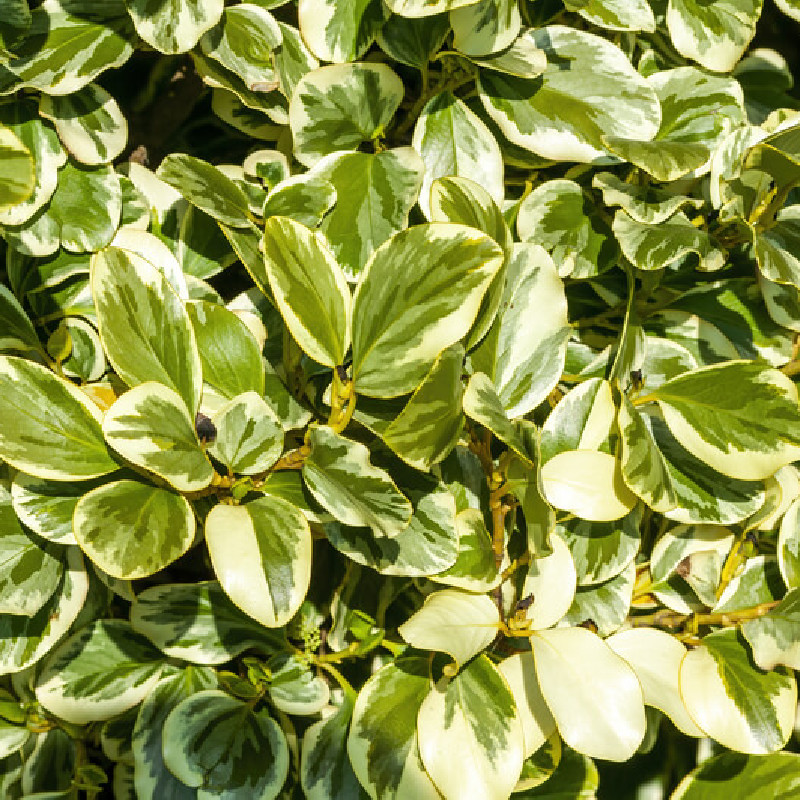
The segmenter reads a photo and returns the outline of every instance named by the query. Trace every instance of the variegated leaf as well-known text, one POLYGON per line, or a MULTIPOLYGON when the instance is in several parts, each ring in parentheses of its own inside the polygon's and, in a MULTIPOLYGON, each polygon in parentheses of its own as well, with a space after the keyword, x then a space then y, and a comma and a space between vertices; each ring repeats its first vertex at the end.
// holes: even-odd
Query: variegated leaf
POLYGON ((36 350, 41 351, 42 347, 32 322, 20 303, 11 291, 5 285, 0 285, 0 323, 2 327, 0 334, 0 351, 14 351, 25 352, 29 350, 36 350))
POLYGON ((158 383, 150 382, 139 385, 122 395, 107 411, 103 421, 103 432, 107 442, 127 460, 158 475, 179 491, 189 492, 202 490, 211 482, 214 471, 198 439, 193 420, 181 398, 172 390, 158 383))
POLYGON ((678 504, 678 496, 673 486, 668 464, 658 447, 645 420, 633 405, 625 394, 621 394, 621 400, 617 420, 620 437, 620 464, 625 484, 652 509, 661 513, 674 509, 678 504))
POLYGON ((387 5, 393 13, 407 17, 426 17, 473 4, 477 0, 387 0, 387 5))
POLYGON ((645 718, 642 690, 633 670, 595 634, 583 628, 576 627, 539 631, 530 639, 539 684, 563 740, 573 748, 591 757, 619 761, 628 760, 637 749, 645 733, 645 718))
POLYGON ((458 554, 455 562, 446 570, 430 576, 432 581, 472 592, 484 592, 493 589, 498 585, 500 576, 493 549, 491 536, 488 531, 481 512, 473 508, 466 508, 456 516, 455 525, 458 537, 458 554))
POLYGON ((296 27, 279 22, 282 36, 281 44, 274 53, 275 66, 280 79, 281 88, 287 97, 291 97, 297 85, 303 76, 319 67, 319 62, 309 50, 296 27))
POLYGON ((50 598, 33 617, 7 614, 0 615, 0 674, 6 675, 19 672, 33 665, 50 651, 72 626, 85 604, 89 588, 89 581, 79 549, 75 547, 69 547, 66 552, 65 567, 61 578, 50 598))
POLYGON ((520 32, 521 26, 521 18, 519 8, 515 0, 479 0, 479 2, 451 11, 450 20, 454 35, 454 48, 468 56, 482 56, 504 50, 512 44, 520 32))
POLYGON ((301 784, 307 800, 328 800, 334 797, 344 800, 365 800, 368 796, 356 777, 347 754, 347 741, 348 729, 353 710, 354 700, 346 696, 336 712, 311 725, 304 734, 302 743, 300 769, 301 784))
POLYGON ((431 687, 428 659, 420 656, 401 656, 375 673, 361 688, 355 703, 347 747, 350 762, 358 780, 373 800, 400 800, 412 796, 417 800, 440 800, 441 796, 426 772, 420 757, 417 734, 417 719, 419 710, 431 687))
POLYGON ((4 421, 0 431, 0 457, 21 471, 40 478, 68 481, 105 475, 119 468, 103 442, 100 411, 77 387, 38 364, 16 357, 0 355, 0 416, 4 421))
POLYGON ((131 744, 135 769, 134 776, 136 800, 161 800, 166 797, 172 800, 197 800, 197 790, 180 782, 165 765, 163 754, 163 728, 165 720, 176 706, 197 692, 216 687, 217 681, 215 672, 207 668, 188 667, 180 673, 162 680, 143 701, 134 726, 131 744))
POLYGON ((235 228, 247 227, 250 221, 250 215, 247 198, 241 188, 216 167, 200 159, 181 153, 172 153, 162 161, 157 174, 160 179, 176 189, 190 202, 220 222, 235 228))
POLYGON ((295 654, 279 653, 270 658, 268 665, 272 678, 269 688, 270 699, 278 710, 287 714, 308 716, 319 714, 330 702, 330 688, 324 679, 312 669, 303 657, 295 654))
POLYGON ((632 667, 642 687, 645 704, 659 709, 668 716, 680 731, 688 736, 701 737, 704 733, 691 718, 680 695, 679 674, 682 662, 688 651, 682 643, 668 633, 652 628, 624 630, 607 638, 605 643, 632 667))
POLYGON ((683 56, 697 61, 707 69, 718 72, 731 71, 753 38, 764 0, 722 0, 710 4, 697 0, 670 0, 666 16, 666 23, 674 46, 683 56))
POLYGON ((96 78, 103 71, 120 66, 126 62, 133 52, 133 46, 122 32, 78 15, 72 16, 55 0, 49 0, 31 12, 31 23, 21 43, 15 47, 13 55, 5 65, 20 80, 20 87, 28 87, 40 90, 47 94, 66 95, 79 90, 96 78))
POLYGON ((797 699, 797 689, 794 675, 783 668, 764 673, 753 666, 750 652, 740 632, 734 628, 728 628, 706 635, 701 646, 691 651, 684 657, 680 671, 680 691, 691 717, 705 733, 727 747, 744 753, 767 753, 779 750, 786 744, 792 730, 797 699))
POLYGON ((537 29, 531 35, 537 47, 547 53, 548 67, 536 81, 490 71, 482 72, 479 79, 481 99, 487 112, 511 142, 546 158, 558 160, 596 163, 614 161, 602 141, 602 135, 646 139, 652 138, 658 130, 661 113, 656 93, 635 70, 620 49, 600 37, 571 28, 555 25, 537 29))
POLYGON ((76 378, 83 384, 99 381, 108 368, 101 340, 94 326, 80 318, 66 318, 62 324, 71 344, 71 351, 69 357, 63 362, 62 366, 65 376, 72 378, 76 378))
POLYGON ((397 629, 404 640, 416 648, 448 653, 455 662, 448 670, 451 675, 464 664, 491 644, 497 634, 500 621, 498 611, 491 598, 482 594, 474 594, 454 589, 443 589, 427 595, 423 607, 397 629))
POLYGON ((308 174, 330 181, 336 192, 336 205, 321 221, 320 228, 349 280, 357 280, 372 252, 392 235, 407 226, 408 214, 418 197, 426 168, 413 148, 401 147, 372 154, 356 152, 332 154, 320 160, 308 174))
POLYGON ((168 656, 197 664, 216 665, 226 663, 247 649, 254 648, 269 651, 280 647, 282 637, 263 627, 235 607, 216 581, 209 581, 185 584, 167 584, 150 587, 138 594, 131 610, 130 620, 134 630, 144 635, 168 656))
POLYGON ((16 102, 0 106, 0 123, 8 128, 31 154, 34 170, 34 182, 32 193, 23 201, 6 208, 0 208, 0 225, 19 225, 27 221, 49 201, 55 191, 58 180, 58 170, 67 161, 67 156, 60 144, 57 134, 52 128, 41 121, 33 104, 19 100, 16 102))
POLYGON ((289 122, 293 138, 295 158, 309 168, 323 156, 338 150, 353 149, 363 142, 379 136, 391 120, 402 99, 404 90, 402 82, 395 72, 383 64, 358 62, 325 66, 308 73, 299 81, 292 95, 289 110, 289 122))
POLYGON ((556 723, 548 707, 537 679, 532 652, 513 654, 499 663, 497 669, 503 677, 512 693, 522 729, 524 745, 523 754, 526 759, 535 753, 556 730, 556 723))
POLYGON ((458 441, 463 425, 462 399, 464 391, 461 376, 465 349, 458 343, 442 351, 428 373, 400 413, 381 434, 387 445, 407 463, 418 469, 426 471, 447 456, 458 441))
POLYGON ((9 127, 0 124, 0 161, 4 176, 4 180, 0 193, 0 211, 6 212, 14 207, 28 200, 34 192, 36 182, 35 163, 32 155, 26 146, 9 127))
POLYGON ((796 386, 779 371, 754 362, 735 361, 695 370, 666 382, 653 393, 652 397, 658 401, 671 434, 691 453, 725 475, 744 480, 759 480, 800 457, 800 412, 796 386))
POLYGON ((151 575, 162 569, 185 553, 194 540, 195 520, 191 507, 185 498, 168 490, 130 480, 123 480, 105 484, 87 493, 76 504, 73 520, 74 535, 81 548, 89 558, 108 574, 123 580, 131 580, 151 575), (114 521, 113 527, 108 524, 109 519, 114 521))
POLYGON ((656 21, 652 10, 646 0, 588 0, 588 3, 583 1, 570 3, 580 15, 592 23, 600 27, 612 30, 653 32, 656 28, 656 21))
POLYGON ((350 341, 351 309, 351 295, 344 273, 326 245, 324 237, 287 217, 271 217, 265 224, 263 243, 266 272, 276 305, 280 311, 289 330, 304 352, 319 363, 332 367, 343 364, 350 341))
POLYGON ((109 719, 139 703, 157 683, 165 664, 162 654, 143 637, 133 631, 129 623, 121 620, 95 620, 58 646, 45 661, 36 681, 36 699, 49 711, 61 719, 77 724, 109 719))
MULTIPOLYGON (((769 280, 782 284, 790 284, 796 288, 800 288, 800 259, 797 255, 800 251, 800 205, 792 205, 784 208, 777 214, 774 225, 763 231, 754 230, 753 234, 756 255, 761 273, 769 280)), ((791 325, 797 324, 795 320, 790 319, 791 325)))
POLYGON ((354 296, 353 307, 353 376, 357 392, 378 397, 392 397, 406 393, 417 386, 438 354, 466 334, 476 317, 484 294, 503 262, 503 254, 499 246, 486 236, 462 225, 434 223, 410 228, 395 235, 375 252, 365 268, 354 296), (385 367, 388 362, 394 366, 389 372, 385 367))
POLYGON ((530 629, 539 630, 553 626, 569 611, 575 596, 577 584, 577 571, 570 551, 564 540, 556 531, 548 538, 553 551, 545 556, 532 558, 521 592, 522 598, 530 598, 530 604, 525 611, 524 617, 530 629))
POLYGON ((199 405, 202 382, 202 367, 190 320, 183 304, 164 274, 145 258, 130 250, 112 246, 93 256, 91 278, 93 298, 96 306, 101 338, 109 360, 117 373, 128 385, 133 386, 149 381, 156 381, 175 390, 183 399, 192 415, 199 405))
POLYGON ((800 500, 796 499, 791 504, 781 521, 777 546, 777 555, 781 574, 784 582, 789 589, 800 588, 800 500))
POLYGON ((223 12, 223 0, 126 0, 126 5, 133 21, 136 31, 143 40, 162 53, 173 54, 185 52, 193 48, 203 34, 217 24, 223 12))
POLYGON ((187 303, 186 308, 193 330, 202 365, 203 379, 229 399, 247 392, 253 392, 259 395, 263 394, 265 376, 259 344, 242 320, 223 306, 207 301, 200 300, 187 303))
POLYGON ((265 707, 256 712, 250 705, 219 690, 209 689, 197 693, 179 703, 169 714, 164 723, 162 748, 165 766, 185 785, 198 788, 206 795, 208 791, 223 792, 231 800, 271 800, 279 794, 289 770, 290 754, 285 735, 265 707))
POLYGON ((529 243, 513 244, 506 269, 506 279, 498 315, 492 327, 472 355, 472 365, 492 378, 503 406, 509 417, 523 416, 534 409, 550 394, 563 373, 567 342, 571 334, 567 316, 567 304, 563 286, 552 260, 541 246, 529 243))
POLYGON ((283 451, 284 433, 281 421, 269 405, 256 392, 248 392, 232 399, 221 408, 214 417, 217 436, 208 452, 220 461, 233 473, 249 475, 265 472, 277 461, 283 451))
POLYGON ((453 565, 458 554, 458 535, 456 527, 456 512, 454 499, 443 485, 417 473, 402 488, 413 504, 413 513, 408 525, 399 535, 390 537, 367 528, 330 523, 325 525, 326 536, 333 546, 357 563, 369 566, 384 575, 409 576, 431 576, 453 565))
POLYGON ((389 15, 382 0, 359 0, 345 8, 335 0, 300 0, 298 7, 298 19, 301 35, 314 55, 321 60, 336 63, 342 63, 356 61, 368 50, 378 32, 389 15))
POLYGON ((741 631, 751 648, 755 664, 762 670, 769 671, 781 665, 797 670, 800 663, 800 590, 791 587, 781 602, 766 615, 755 619, 748 620, 742 624, 741 631))
POLYGON ((619 462, 612 455, 594 450, 568 450, 557 454, 542 466, 542 479, 546 500, 555 507, 574 514, 582 519, 594 521, 611 521, 625 516, 637 503, 638 499, 625 484, 619 462))
POLYGON ((317 501, 337 519, 347 525, 371 527, 378 534, 391 537, 398 535, 408 526, 412 512, 411 503, 398 489, 387 472, 370 464, 369 450, 363 445, 339 435, 326 426, 311 429, 308 442, 311 451, 304 461, 302 472, 306 486, 317 501))
POLYGON ((64 567, 59 550, 49 543, 41 543, 26 533, 17 519, 8 490, 0 485, 0 614, 22 615, 31 617, 39 611, 53 594, 60 580, 64 567))
POLYGON ((213 508, 206 519, 205 536, 214 571, 223 589, 237 607, 266 627, 271 628, 283 626, 296 612, 304 598, 310 581, 312 541, 308 522, 298 509, 286 501, 274 496, 265 496, 238 506, 220 504, 213 508))
POLYGON ((430 219, 430 190, 434 179, 445 176, 460 176, 476 182, 486 189, 496 202, 501 203, 504 193, 503 175, 504 171, 502 158, 499 146, 486 125, 459 99, 449 91, 444 91, 432 98, 424 107, 415 126, 412 143, 426 166, 420 194, 420 207, 430 219))
POLYGON ((114 98, 103 88, 95 84, 89 84, 82 89, 66 96, 42 95, 39 109, 42 116, 52 121, 65 148, 75 160, 88 165, 106 164, 114 160, 123 150, 127 142, 127 121, 114 98))
POLYGON ((337 203, 337 191, 331 182, 323 178, 318 178, 309 171, 280 181, 270 192, 264 206, 264 217, 277 216, 289 216, 297 222, 310 228, 317 228, 337 203))
POLYGON ((443 677, 430 692, 420 707, 417 724, 420 754, 426 770, 444 797, 455 798, 462 794, 465 785, 473 795, 492 800, 506 800, 516 784, 524 758, 523 730, 513 696, 501 674, 486 655, 482 655, 472 661, 453 678, 443 677), (454 751, 471 754, 468 759, 453 758, 454 751))
POLYGON ((203 35, 200 45, 204 54, 235 74, 253 91, 260 83, 268 83, 276 77, 271 54, 281 42, 282 34, 277 22, 267 9, 255 4, 243 3, 226 9, 222 14, 219 24, 203 35))
POLYGON ((630 615, 637 567, 631 559, 621 571, 612 578, 602 583, 578 586, 572 605, 559 624, 560 627, 573 626, 596 628, 598 634, 602 637, 606 637, 617 631, 623 626, 630 615))

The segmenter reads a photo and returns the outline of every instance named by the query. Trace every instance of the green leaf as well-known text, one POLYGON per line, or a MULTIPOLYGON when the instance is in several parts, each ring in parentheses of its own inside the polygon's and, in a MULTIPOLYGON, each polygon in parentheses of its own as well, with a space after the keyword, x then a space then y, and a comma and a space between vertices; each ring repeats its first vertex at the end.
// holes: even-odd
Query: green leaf
POLYGON ((109 719, 139 703, 157 683, 164 665, 163 656, 143 637, 133 631, 129 623, 121 620, 95 620, 56 648, 45 661, 38 676, 35 687, 37 700, 49 711, 62 719, 77 724, 109 719))
POLYGON ((377 41, 382 50, 394 60, 419 69, 425 67, 442 45, 450 29, 448 14, 443 14, 418 18, 401 16, 395 13, 386 22, 378 33, 377 41))
POLYGON ((453 678, 442 678, 421 705, 417 722, 420 753, 427 772, 445 797, 457 797, 466 785, 479 796, 491 800, 503 800, 509 796, 522 769, 524 744, 522 727, 512 694, 497 669, 486 655, 475 659, 453 678), (453 752, 470 753, 469 759, 453 758, 453 752))
POLYGON ((336 192, 336 205, 321 221, 320 228, 349 280, 357 280, 373 251, 391 236, 407 226, 408 214, 418 197, 426 167, 413 148, 400 147, 376 153, 335 153, 320 160, 308 174, 330 181, 336 192))
POLYGON ((769 753, 783 748, 792 732, 797 698, 797 690, 793 674, 782 669, 764 673, 753 666, 750 652, 740 632, 728 627, 705 636, 701 646, 689 652, 682 662, 680 673, 680 691, 689 713, 704 733, 727 747, 745 753, 769 753))
POLYGON ((218 390, 228 399, 247 392, 254 392, 260 395, 264 392, 264 371, 260 347, 247 327, 236 314, 217 304, 201 300, 187 303, 186 308, 192 327, 203 370, 203 380, 218 390))
POLYGON ((398 632, 406 642, 416 648, 448 653, 455 663, 446 670, 451 675, 464 664, 491 644, 497 634, 500 622, 498 611, 492 599, 486 595, 478 595, 454 589, 443 589, 427 595, 423 607, 398 628, 398 632))
POLYGON ((543 183, 527 196, 520 206, 517 219, 517 230, 522 241, 534 241, 549 251, 558 267, 558 274, 563 277, 586 278, 605 272, 615 264, 618 253, 609 228, 580 186, 572 180, 558 179, 543 183))
POLYGON ((124 0, 138 34, 147 43, 162 53, 173 54, 185 52, 193 48, 203 34, 217 24, 223 12, 223 0, 124 0))
POLYGON ((324 238, 287 217, 272 217, 266 221, 263 243, 266 272, 276 303, 290 332, 306 354, 320 363, 332 367, 342 364, 349 345, 350 336, 351 302, 350 290, 342 270, 326 246, 324 238))
POLYGON ((602 140, 603 135, 649 140, 657 132, 661 115, 658 99, 646 80, 637 73, 621 50, 606 40, 592 34, 566 27, 554 25, 537 29, 531 35, 536 46, 546 53, 548 65, 542 76, 534 80, 488 71, 480 73, 479 84, 481 100, 487 112, 510 141, 545 158, 596 163, 612 161, 602 140))
POLYGON ((536 632, 531 640, 536 673, 540 687, 564 741, 578 751, 590 756, 615 761, 625 761, 633 756, 645 733, 645 718, 642 691, 635 674, 625 661, 614 653, 598 636, 583 628, 561 628, 536 632))
POLYGON ((218 25, 203 35, 200 45, 204 54, 235 74, 251 89, 261 83, 271 83, 275 74, 272 58, 272 53, 281 42, 282 37, 280 27, 268 10, 255 4, 245 3, 225 9, 218 25))
POLYGON ((18 521, 11 503, 11 497, 7 489, 0 487, 0 614, 16 614, 30 617, 37 613, 53 594, 63 572, 63 562, 57 555, 57 549, 48 543, 41 544, 25 532, 18 521))
POLYGON ((305 459, 302 470, 303 478, 309 490, 316 500, 338 520, 346 525, 371 527, 378 535, 393 537, 401 533, 408 526, 412 511, 411 503, 398 489, 387 472, 372 465, 369 458, 369 450, 363 445, 341 436, 326 426, 311 428, 307 442, 312 451, 305 459))
POLYGON ((292 95, 289 110, 289 122, 293 138, 295 158, 309 168, 323 156, 338 150, 353 149, 381 134, 392 118, 402 99, 404 91, 402 81, 387 65, 361 62, 325 66, 308 73, 300 79, 292 95))
POLYGON ((86 601, 89 586, 88 577, 84 569, 80 551, 77 547, 69 547, 66 552, 65 567, 62 576, 50 598, 34 616, 28 616, 4 614, 0 618, 0 674, 16 673, 34 664, 53 648, 72 626, 86 601))
POLYGON ((482 56, 503 50, 512 44, 520 33, 521 25, 520 11, 515 0, 480 0, 478 2, 451 12, 450 19, 454 34, 454 48, 469 56, 482 56))
POLYGON ((546 399, 559 380, 564 368, 567 342, 572 332, 567 320, 567 303, 563 284, 551 259, 540 245, 529 243, 516 243, 512 246, 506 270, 506 278, 497 318, 479 346, 472 354, 472 365, 492 378, 503 406, 509 417, 520 417, 530 412, 546 399))
POLYGON ((124 35, 113 27, 96 23, 77 15, 73 17, 57 3, 51 1, 31 11, 31 25, 5 65, 19 80, 20 88, 27 87, 40 90, 47 94, 66 95, 79 90, 92 81, 104 70, 122 66, 133 53, 133 46, 124 35))
POLYGON ((745 795, 752 800, 769 800, 781 796, 790 797, 800 789, 800 756, 794 753, 782 752, 765 755, 751 755, 735 752, 725 752, 705 761, 685 777, 672 795, 672 800, 716 800, 724 796, 745 795))
POLYGON ((379 669, 362 687, 356 699, 347 747, 350 762, 358 779, 373 800, 400 800, 412 796, 417 800, 439 800, 441 796, 425 770, 420 757, 417 734, 417 718, 420 707, 429 693, 431 683, 427 658, 416 656, 403 656, 379 669))
POLYGON ((267 628, 281 627, 296 613, 308 590, 311 572, 312 540, 308 522, 298 509, 286 501, 274 496, 266 496, 238 506, 220 504, 214 507, 206 519, 205 536, 214 571, 224 591, 237 607, 267 628))
POLYGON ((166 718, 163 731, 163 746, 164 765, 187 786, 198 787, 203 795, 214 793, 235 800, 270 800, 278 796, 288 773, 290 758, 289 748, 282 730, 270 716, 267 707, 256 712, 246 703, 214 688, 197 693, 179 703, 166 718))
POLYGON ((666 16, 666 22, 673 44, 680 54, 696 61, 709 70, 725 73, 731 71, 753 38, 764 0, 724 0, 712 3, 705 3, 700 0, 670 0, 666 16))
POLYGON ((9 207, 0 207, 0 225, 16 226, 26 222, 50 200, 56 188, 58 180, 58 169, 66 163, 67 156, 62 148, 56 133, 50 126, 44 124, 38 116, 36 106, 31 103, 18 100, 13 103, 0 106, 0 123, 9 129, 30 154, 33 163, 34 177, 32 192, 26 199, 9 207))
POLYGON ((464 392, 461 376, 465 349, 459 344, 455 344, 440 353, 428 374, 416 390, 400 413, 381 434, 385 443, 407 463, 419 470, 429 471, 432 466, 446 457, 456 444, 463 426, 462 399, 464 392))
POLYGON ((130 580, 149 576, 164 568, 186 552, 193 541, 195 532, 195 520, 191 507, 186 499, 170 491, 130 480, 123 480, 105 484, 85 494, 76 504, 73 520, 75 538, 88 557, 110 575, 123 580, 130 580))
POLYGON ((417 386, 438 354, 467 333, 477 314, 484 294, 503 261, 502 250, 488 237, 462 225, 434 223, 410 228, 397 234, 376 250, 362 274, 353 302, 353 378, 358 392, 371 396, 392 397, 406 393, 417 386), (386 363, 393 364, 392 370, 385 370, 386 363))
POLYGON ((95 255, 92 260, 92 292, 96 306, 101 338, 110 362, 123 380, 133 386, 149 381, 156 381, 175 390, 183 399, 192 415, 196 410, 200 400, 202 368, 190 320, 182 303, 167 279, 152 263, 133 251, 112 246, 95 255))
POLYGON ((41 116, 52 121, 65 148, 73 158, 83 164, 94 165, 109 163, 121 154, 127 142, 128 129, 126 120, 115 99, 97 84, 89 84, 82 89, 66 96, 56 96, 42 95, 39 109, 41 116))
POLYGON ((0 125, 0 163, 3 169, 4 181, 0 195, 0 210, 6 211, 28 200, 34 192, 36 181, 35 164, 32 154, 26 146, 13 131, 4 125, 0 125))
POLYGON ((218 436, 208 451, 233 473, 249 475, 265 472, 276 462, 283 452, 284 431, 280 420, 270 406, 256 392, 248 392, 232 399, 221 408, 213 418, 218 436))
POLYGON ((737 361, 698 369, 666 382, 653 393, 653 398, 657 400, 672 434, 691 453, 725 475, 744 480, 758 480, 769 476, 779 468, 800 457, 800 415, 796 386, 781 373, 762 364, 737 361))
POLYGON ((101 340, 97 331, 91 324, 79 318, 65 318, 60 325, 65 332, 71 346, 70 356, 62 363, 62 369, 67 377, 76 378, 83 384, 100 380, 108 368, 101 340))
POLYGON ((777 555, 782 577, 788 588, 792 589, 800 587, 800 500, 794 500, 786 512, 781 522, 777 546, 777 555))
POLYGON ((486 189, 496 202, 502 202, 504 193, 502 156, 498 144, 485 124, 459 99, 448 90, 436 95, 425 105, 415 125, 412 143, 421 156, 426 168, 420 195, 420 207, 430 219, 430 192, 433 181, 437 178, 445 176, 459 176, 471 179, 486 189))
POLYGON ((298 18, 301 35, 314 55, 324 61, 339 63, 355 61, 363 56, 374 40, 376 35, 389 15, 387 10, 381 0, 359 0, 345 9, 335 0, 300 0, 298 7, 298 18))
POLYGON ((184 273, 205 281, 236 261, 236 255, 221 230, 206 213, 194 206, 188 205, 181 220, 178 240, 175 246, 175 255, 184 273))
POLYGON ((217 683, 216 675, 211 669, 190 667, 179 674, 161 681, 143 701, 133 730, 132 747, 135 769, 135 797, 139 800, 161 800, 166 797, 172 800, 197 800, 197 790, 186 786, 177 779, 166 767, 163 756, 163 730, 164 722, 174 708, 196 692, 215 687, 217 683))
POLYGON ((346 696, 338 710, 330 716, 311 725, 304 733, 301 750, 300 777, 302 788, 308 800, 328 800, 335 797, 344 800, 365 800, 368 796, 359 783, 356 777, 347 754, 347 740, 348 728, 353 709, 353 700, 346 696))
POLYGON ((688 736, 703 737, 703 732, 691 718, 680 695, 679 674, 682 662, 687 653, 686 646, 666 632, 651 628, 638 628, 616 633, 605 640, 607 645, 633 668, 642 687, 645 703, 660 710, 667 715, 680 731, 688 736))
POLYGON ((226 663, 248 649, 253 648, 270 651, 281 646, 281 637, 264 628, 235 607, 216 581, 203 581, 195 583, 152 586, 139 593, 131 609, 131 624, 137 632, 144 635, 167 656, 198 664, 215 665, 226 663))
POLYGON ((127 460, 161 477, 177 490, 187 492, 198 491, 209 485, 214 473, 195 432, 194 422, 181 398, 172 390, 158 383, 150 382, 139 385, 122 395, 107 411, 103 423, 103 432, 108 443, 127 460))
POLYGON ((102 476, 119 468, 111 456, 102 437, 101 412, 77 387, 41 366, 17 357, 0 356, 0 416, 4 421, 0 434, 0 457, 18 469, 36 477, 64 481, 102 476))
POLYGON ((548 628, 558 623, 570 609, 576 593, 577 579, 576 567, 569 549, 563 538, 555 530, 548 539, 552 550, 548 555, 532 557, 521 591, 521 597, 528 599, 529 604, 524 613, 524 618, 528 627, 534 630, 548 628))
POLYGON ((179 191, 190 203, 208 214, 220 222, 235 228, 247 227, 250 221, 250 214, 247 198, 241 188, 217 168, 202 160, 185 154, 174 153, 169 155, 162 161, 157 173, 159 178, 179 191))

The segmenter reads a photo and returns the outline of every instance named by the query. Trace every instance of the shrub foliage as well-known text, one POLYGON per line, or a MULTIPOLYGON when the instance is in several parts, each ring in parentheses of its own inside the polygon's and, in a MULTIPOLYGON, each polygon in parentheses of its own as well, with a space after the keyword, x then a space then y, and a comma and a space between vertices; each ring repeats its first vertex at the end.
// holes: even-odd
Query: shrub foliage
MULTIPOLYGON (((788 797, 800 792, 800 756, 793 754, 800 644, 800 415, 795 377, 800 371, 800 102, 792 93, 792 68, 777 51, 752 47, 763 0, 254 0, 240 4, 213 0, 0 0, 0 712, 0 792, 4 797, 271 800, 582 798, 625 795, 624 783, 686 800, 788 797)), ((799 0, 777 0, 771 16, 798 32, 799 0)))

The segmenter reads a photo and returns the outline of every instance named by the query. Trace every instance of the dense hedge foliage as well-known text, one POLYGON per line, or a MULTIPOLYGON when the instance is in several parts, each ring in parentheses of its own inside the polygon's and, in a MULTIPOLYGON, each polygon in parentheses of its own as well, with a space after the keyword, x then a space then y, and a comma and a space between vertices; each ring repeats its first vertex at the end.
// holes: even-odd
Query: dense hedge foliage
POLYGON ((0 0, 0 762, 0 796, 10 798, 401 800, 624 797, 720 800, 800 796, 795 669, 800 669, 800 372, 800 107, 793 85, 800 28, 799 0, 591 0, 31 0, 0 0))

